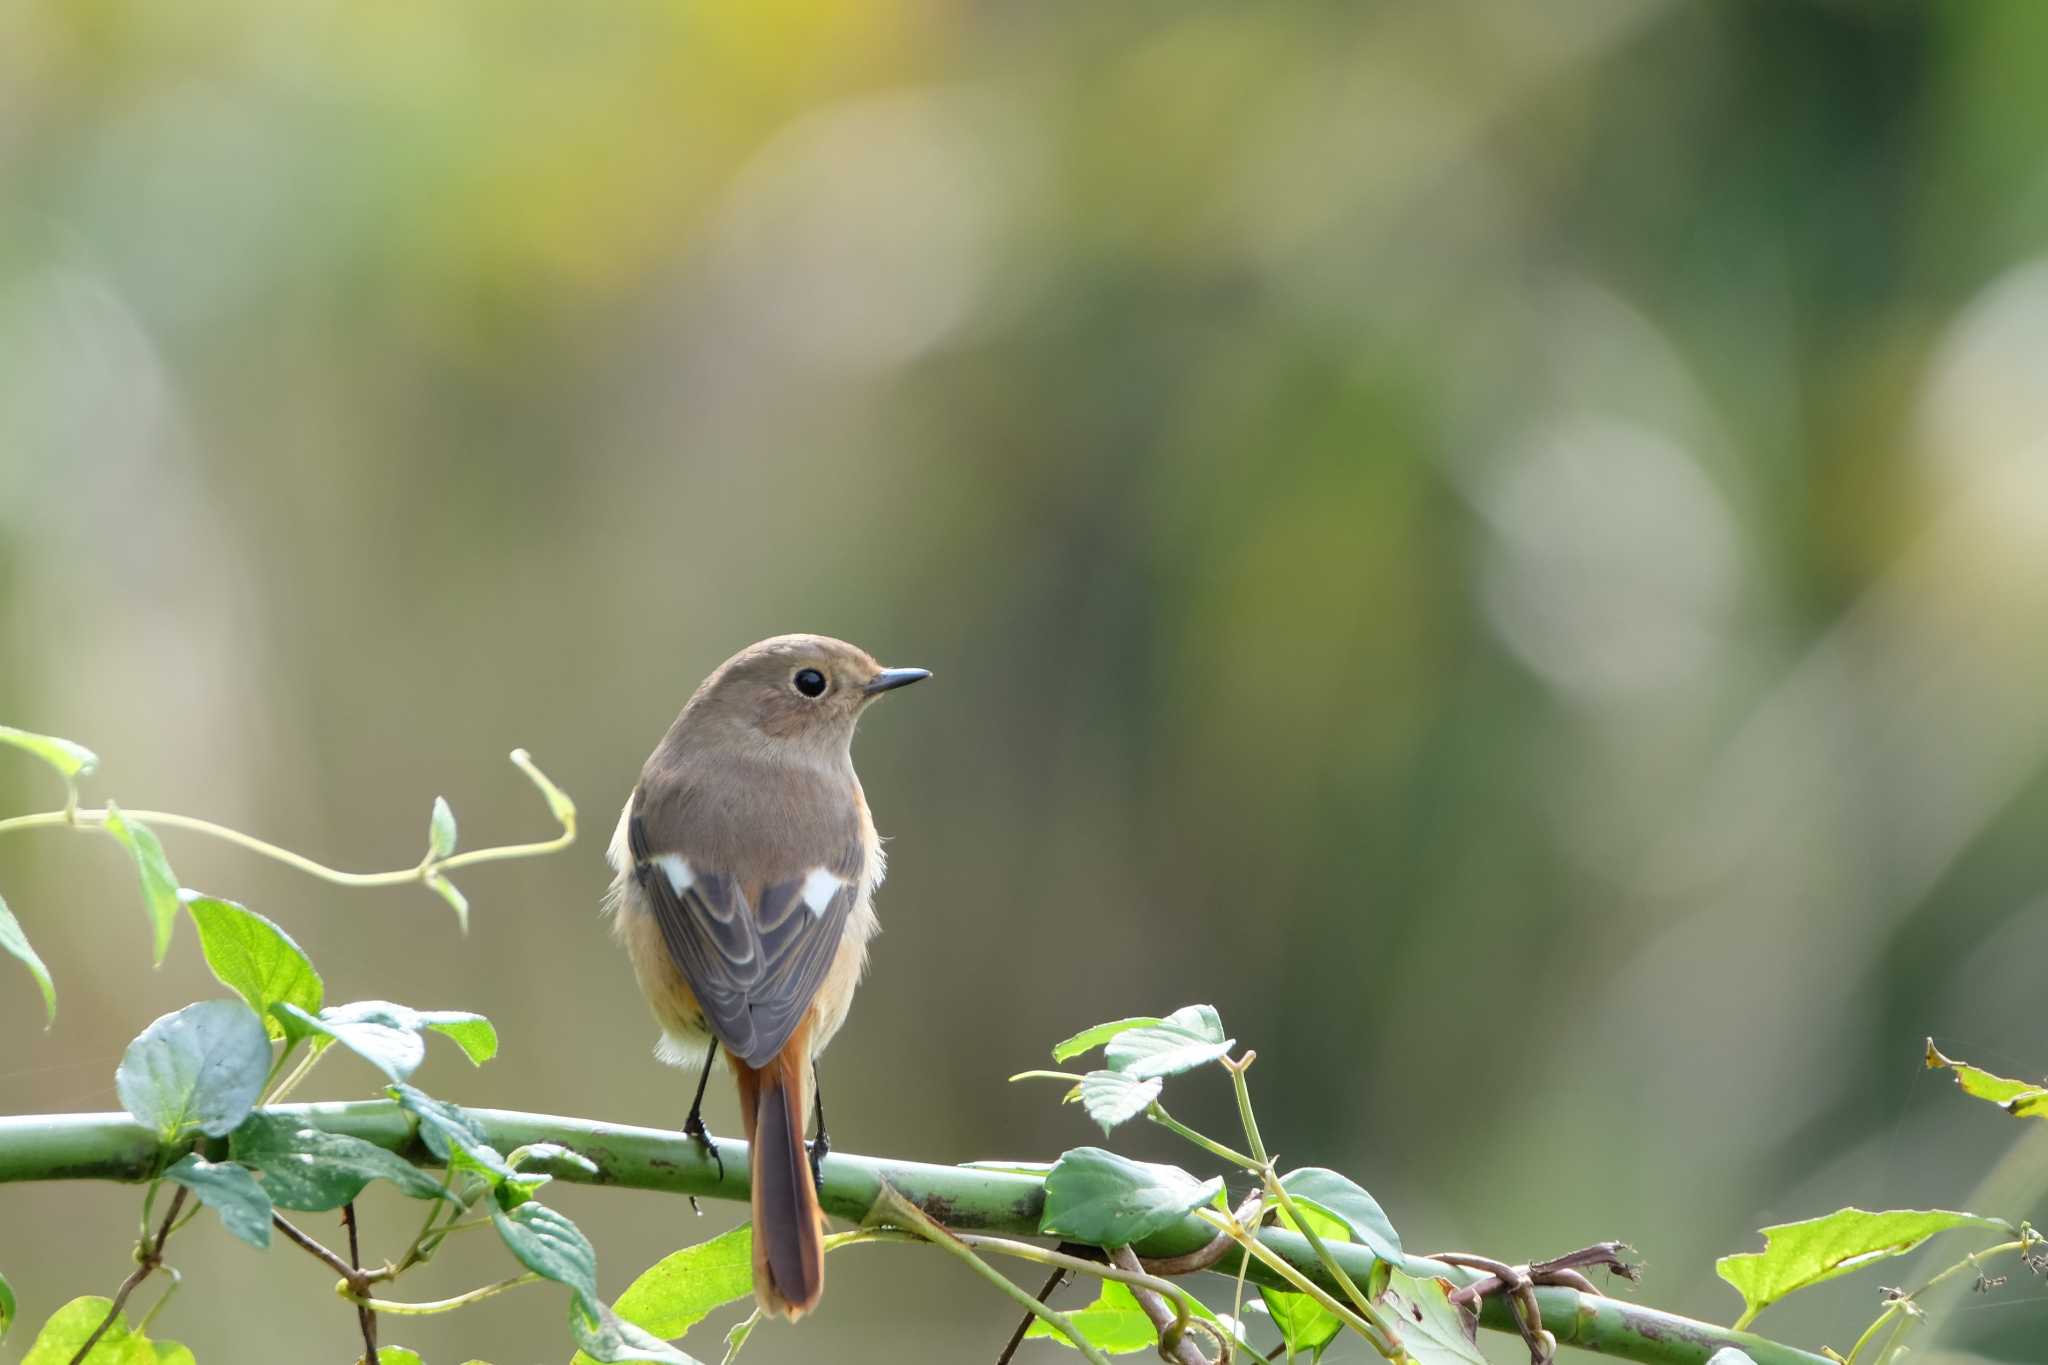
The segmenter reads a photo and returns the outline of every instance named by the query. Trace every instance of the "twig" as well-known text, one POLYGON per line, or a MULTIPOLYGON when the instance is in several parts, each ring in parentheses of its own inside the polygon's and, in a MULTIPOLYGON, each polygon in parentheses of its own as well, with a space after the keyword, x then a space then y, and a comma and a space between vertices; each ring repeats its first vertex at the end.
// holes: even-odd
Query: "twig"
MULTIPOLYGON (((1211 1365, 1207 1358, 1185 1332, 1186 1319, 1168 1307, 1161 1297, 1149 1288, 1133 1284, 1129 1286, 1133 1297, 1160 1335, 1160 1358, 1183 1365, 1211 1365)), ((1111 1261, 1123 1270, 1143 1273, 1139 1260, 1127 1245, 1111 1252, 1111 1261)), ((1228 1365, 1232 1348, 1226 1339, 1219 1338, 1219 1356, 1216 1365, 1228 1365)))
MULTIPOLYGON (((1178 1276, 1206 1270, 1215 1265, 1235 1243, 1228 1232, 1219 1232, 1210 1242, 1192 1252, 1176 1257, 1150 1259, 1140 1258, 1140 1265, 1146 1273, 1161 1276, 1178 1276)), ((1255 1227, 1262 1213, 1263 1191, 1254 1189, 1232 1215, 1243 1227, 1255 1227)))
POLYGON ((1052 1309, 1015 1284, 978 1255, 963 1241, 941 1226, 885 1182, 872 1211, 894 1222, 899 1220, 932 1244, 962 1260, 979 1275, 1059 1332, 1093 1365, 1110 1365, 1107 1357, 1080 1332, 1066 1315, 1052 1309))
MULTIPOLYGON (((996 1359, 994 1365, 1009 1365, 1031 1324, 1036 1318, 1036 1313, 1027 1311, 1021 1318, 996 1359)), ((1055 1267, 1036 1296, 1038 1303, 1045 1304, 1053 1293, 1063 1286, 1072 1272, 1062 1267, 1055 1267)))
MULTIPOLYGON (((361 1269, 357 1221, 352 1200, 343 1205, 342 1220, 348 1234, 350 1277, 350 1287, 358 1295, 363 1291, 356 1286, 363 1278, 361 1269)), ((359 1326, 364 1340, 366 1365, 380 1365, 377 1341, 377 1325, 374 1309, 359 1301, 357 1307, 359 1326)))
POLYGON ((179 1211, 189 1192, 185 1186, 179 1185, 153 1240, 144 1242, 137 1247, 137 1265, 118 1288, 106 1315, 71 1358, 70 1365, 80 1365, 89 1355, 94 1347, 120 1316, 126 1302, 135 1289, 161 1264, 163 1248, 179 1211))
POLYGON ((351 1266, 332 1251, 278 1214, 273 1213, 273 1225, 289 1239, 307 1251, 341 1276, 343 1280, 352 1282, 360 1276, 360 1270, 351 1266))

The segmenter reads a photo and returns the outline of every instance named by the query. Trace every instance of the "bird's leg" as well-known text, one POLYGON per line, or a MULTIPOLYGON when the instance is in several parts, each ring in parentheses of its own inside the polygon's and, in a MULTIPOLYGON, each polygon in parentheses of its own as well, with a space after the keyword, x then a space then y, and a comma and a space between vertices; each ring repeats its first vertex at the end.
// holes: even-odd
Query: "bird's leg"
MULTIPOLYGON (((716 1162, 720 1180, 725 1179, 722 1156, 717 1145, 711 1138, 701 1115, 701 1107, 719 1045, 715 1036, 709 1044, 692 1104, 682 1129, 683 1134, 692 1139, 716 1162)), ((694 1209, 697 1201, 692 1196, 691 1201, 694 1209)))
POLYGON ((822 1164, 831 1149, 822 1108, 822 1096, 814 1060, 813 1065, 813 1122, 816 1133, 815 1139, 807 1145, 809 1151, 810 1163, 815 1186, 821 1191, 823 1185, 822 1164))

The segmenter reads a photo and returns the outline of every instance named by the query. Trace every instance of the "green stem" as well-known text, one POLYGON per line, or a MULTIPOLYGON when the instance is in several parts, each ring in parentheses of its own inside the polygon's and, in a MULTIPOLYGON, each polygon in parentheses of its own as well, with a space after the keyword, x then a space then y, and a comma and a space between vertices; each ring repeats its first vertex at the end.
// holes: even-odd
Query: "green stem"
MULTIPOLYGON (((412 867, 372 873, 352 873, 338 870, 293 851, 218 823, 172 812, 125 809, 124 816, 151 826, 180 829, 211 836, 284 864, 323 881, 344 887, 374 887, 421 883, 460 868, 486 862, 542 856, 570 846, 576 838, 575 806, 532 763, 524 750, 515 750, 511 760, 538 786, 563 830, 552 839, 475 850, 438 859, 429 856, 412 867)), ((104 826, 107 810, 76 808, 75 801, 64 809, 0 819, 0 834, 33 828, 64 827, 96 831, 104 826)))
MULTIPOLYGON (((1237 1226, 1234 1219, 1208 1211, 1198 1211, 1211 1225, 1231 1235, 1244 1252, 1277 1274, 1287 1287, 1311 1296, 1323 1307, 1368 1341, 1376 1352, 1388 1360, 1400 1360, 1400 1347, 1378 1322, 1368 1320, 1350 1309, 1326 1288, 1313 1280, 1300 1268, 1290 1263, 1246 1229, 1237 1226)), ((1317 1264, 1328 1268, 1319 1256, 1317 1264)))
POLYGON ((305 1057, 270 1094, 265 1101, 265 1107, 275 1106, 291 1093, 310 1073, 327 1049, 317 1046, 311 1047, 305 1057))
POLYGON ((1108 1358, 1083 1335, 1066 1315, 1051 1308, 1011 1281, 978 1255, 961 1239, 942 1227, 890 1186, 884 1185, 876 1210, 881 1216, 906 1223, 933 1245, 954 1255, 1000 1291, 1020 1304, 1063 1336, 1093 1365, 1110 1365, 1108 1358))
POLYGON ((1224 1062, 1233 1082, 1242 1124, 1267 1193, 1307 1239, 1320 1262, 1326 1267, 1359 1314, 1379 1331, 1374 1345, 1386 1344, 1381 1354, 1392 1360, 1401 1356, 1401 1336, 1369 1300, 1341 1264, 1332 1255, 1310 1219, 1304 1217, 1279 1179, 1261 1138, 1250 1099, 1245 1075, 1257 1054, 1248 1050, 1241 1060, 1224 1062))
MULTIPOLYGON (((564 1181, 746 1201, 747 1145, 736 1138, 719 1137, 724 1170, 693 1141, 674 1132, 576 1118, 479 1108, 468 1110, 484 1141, 502 1152, 537 1142, 557 1142, 595 1163, 594 1173, 568 1162, 535 1157, 528 1165, 564 1181)), ((824 1161, 821 1202, 832 1215, 858 1222, 871 1210, 885 1181, 956 1230, 1016 1237, 1039 1237, 1044 1197, 1042 1179, 1013 1173, 871 1158, 835 1152, 824 1161)), ((1745 1332, 1570 1288, 1537 1288, 1544 1327, 1561 1342, 1649 1365, 1703 1365, 1718 1349, 1736 1346, 1760 1365, 1828 1365, 1826 1358, 1745 1332)), ((0 1182, 97 1179, 139 1183, 196 1145, 192 1138, 169 1145, 125 1113, 0 1117, 0 1182)), ((306 1126, 363 1138, 427 1167, 443 1165, 420 1141, 405 1112, 387 1099, 342 1103, 284 1105, 278 1110, 306 1126)), ((1330 1293, 1341 1289, 1304 1238, 1270 1226, 1247 1235, 1255 1246, 1330 1293)), ((1217 1226, 1192 1215, 1133 1248, 1144 1258, 1185 1255, 1211 1242, 1217 1226)), ((1300 1287, 1256 1254, 1234 1247, 1210 1269, 1272 1287, 1300 1287)), ((1406 1257, 1397 1267, 1420 1278, 1442 1277, 1459 1286, 1483 1277, 1478 1272, 1419 1257, 1406 1257)), ((1377 1262, 1363 1245, 1333 1244, 1328 1251, 1357 1283, 1367 1282, 1377 1262)), ((1494 1295, 1481 1304, 1482 1326, 1515 1333, 1512 1311, 1494 1295)), ((197 1144, 210 1156, 225 1156, 225 1142, 197 1144)))
POLYGON ((348 1292, 346 1283, 337 1286, 337 1295, 360 1307, 384 1313, 422 1316, 450 1312, 487 1299, 522 1285, 539 1282, 543 1277, 533 1271, 445 1299, 421 1302, 396 1301, 356 1295, 348 1292))
POLYGON ((1155 1100, 1148 1107, 1146 1114, 1147 1118, 1222 1160, 1247 1171, 1257 1173, 1260 1167, 1254 1159, 1237 1152, 1176 1120, 1155 1100))

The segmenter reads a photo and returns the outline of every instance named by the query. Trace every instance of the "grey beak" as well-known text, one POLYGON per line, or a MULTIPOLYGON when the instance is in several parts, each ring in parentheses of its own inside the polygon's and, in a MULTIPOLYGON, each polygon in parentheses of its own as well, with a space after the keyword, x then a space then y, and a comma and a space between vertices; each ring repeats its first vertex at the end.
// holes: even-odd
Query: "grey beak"
POLYGON ((865 694, 872 696, 924 680, 932 676, 929 670, 918 668, 892 668, 881 671, 862 689, 865 694))

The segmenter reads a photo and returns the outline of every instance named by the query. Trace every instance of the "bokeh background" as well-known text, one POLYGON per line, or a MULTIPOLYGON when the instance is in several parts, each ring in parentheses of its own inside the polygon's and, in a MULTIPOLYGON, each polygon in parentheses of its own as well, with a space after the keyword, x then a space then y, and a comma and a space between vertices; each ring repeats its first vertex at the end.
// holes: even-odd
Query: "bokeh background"
MULTIPOLYGON (((1919 1068, 1921 1038, 2018 1075, 2048 1072, 2042 848, 2048 709, 2048 5, 2008 3, 978 4, 923 0, 612 4, 9 0, 0 6, 0 719, 91 743, 105 762, 88 795, 212 817, 350 868, 410 865, 436 793, 454 802, 467 847, 542 835, 546 812, 502 755, 522 744, 582 803, 587 837, 564 857, 470 871, 471 934, 424 890, 347 893, 190 835, 165 834, 181 879, 281 920, 324 969, 330 995, 487 1011, 504 1055, 478 1073, 441 1048, 420 1079, 459 1100, 673 1125, 688 1101, 598 916, 604 835, 644 756, 698 678, 751 638, 798 628, 841 634, 938 679, 876 708, 855 751, 894 856, 872 978, 824 1073, 841 1147, 934 1160, 1045 1156, 1100 1136, 1051 1090, 1003 1081, 1095 1020, 1208 1000, 1251 1046, 1267 1135, 1288 1160, 1341 1166, 1375 1190, 1412 1243, 1535 1257, 1618 1235, 1647 1258, 1646 1301, 1728 1321, 1740 1304, 1711 1268, 1760 1226, 1856 1203, 2043 1215, 2043 1143, 1919 1068)), ((56 1029, 13 963, 0 972, 0 1111, 111 1109, 118 1051, 153 1016, 213 992, 189 929, 154 973, 131 874, 112 843, 37 831, 0 845, 0 884, 59 979, 56 1029)), ((839 1256, 817 1318, 755 1337, 751 1362, 992 1359, 1012 1313, 944 1260, 886 1249, 839 1256)), ((206 1222, 179 1243, 188 1286, 156 1325, 212 1362, 350 1358, 351 1325, 310 1260, 256 1257, 206 1222)), ((134 1192, 83 1186, 0 1189, 0 1257, 30 1321, 124 1272, 134 1192)), ((559 1291, 384 1330, 433 1361, 566 1359, 559 1291)), ((606 1292, 733 1212, 566 1188, 557 1199, 597 1240, 606 1292)), ((2038 1361, 2048 1286, 1971 1301, 1922 1359, 2038 1361)), ((1766 1329, 1843 1348, 1876 1300, 1863 1276, 1766 1315, 1766 1329)), ((0 810, 48 808, 56 785, 23 757, 0 761, 0 810)), ((481 1243, 407 1284, 422 1297, 503 1273, 481 1243)), ((1190 1078, 1174 1108, 1222 1131, 1224 1087, 1190 1078)), ((369 1094, 371 1073, 334 1061, 315 1092, 369 1094)), ((389 1239, 412 1217, 387 1201, 365 1215, 389 1239)), ((686 1343, 715 1360, 726 1314, 686 1343)))

